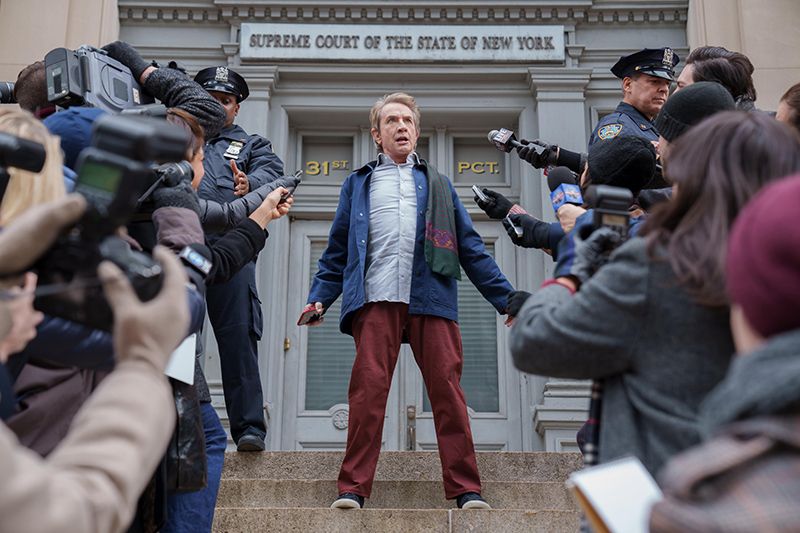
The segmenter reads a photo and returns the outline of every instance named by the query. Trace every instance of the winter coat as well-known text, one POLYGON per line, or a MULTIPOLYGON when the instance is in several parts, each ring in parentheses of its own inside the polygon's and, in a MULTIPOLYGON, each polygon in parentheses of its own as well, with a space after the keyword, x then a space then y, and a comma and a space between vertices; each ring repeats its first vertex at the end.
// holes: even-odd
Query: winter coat
POLYGON ((692 531, 742 533, 755 531, 792 532, 800 531, 800 374, 800 329, 770 338, 765 345, 751 353, 736 358, 726 377, 702 403, 700 421, 707 442, 672 459, 659 477, 665 497, 652 509, 650 527, 654 533, 692 531))
POLYGON ((599 444, 599 463, 628 455, 637 456, 651 473, 656 473, 668 458, 700 441, 698 411, 701 401, 724 377, 734 350, 729 325, 727 308, 703 306, 695 303, 680 285, 661 249, 656 250, 656 259, 649 256, 645 238, 634 238, 615 251, 608 262, 573 295, 563 286, 556 284, 539 289, 522 307, 511 330, 510 346, 515 365, 524 372, 559 378, 600 379, 604 382, 599 444))

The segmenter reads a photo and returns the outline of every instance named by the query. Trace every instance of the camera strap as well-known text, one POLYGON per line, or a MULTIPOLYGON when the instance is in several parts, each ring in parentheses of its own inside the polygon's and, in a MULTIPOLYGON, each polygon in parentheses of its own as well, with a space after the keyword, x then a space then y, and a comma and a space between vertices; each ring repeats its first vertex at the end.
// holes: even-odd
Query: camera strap
POLYGON ((16 400, 12 383, 11 376, 5 364, 0 363, 0 419, 5 420, 9 418, 14 413, 16 400))

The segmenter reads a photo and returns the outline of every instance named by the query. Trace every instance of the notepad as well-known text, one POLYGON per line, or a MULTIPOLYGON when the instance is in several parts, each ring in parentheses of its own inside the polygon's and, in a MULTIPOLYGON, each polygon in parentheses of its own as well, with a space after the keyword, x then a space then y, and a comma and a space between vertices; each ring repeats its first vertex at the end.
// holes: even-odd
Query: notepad
POLYGON ((193 386, 194 381, 195 371, 196 334, 192 334, 183 341, 171 355, 164 372, 167 376, 193 386))
POLYGON ((639 460, 633 457, 629 457, 575 472, 567 480, 567 487, 575 498, 596 532, 621 533, 647 533, 651 507, 663 497, 661 491, 652 477, 639 460))

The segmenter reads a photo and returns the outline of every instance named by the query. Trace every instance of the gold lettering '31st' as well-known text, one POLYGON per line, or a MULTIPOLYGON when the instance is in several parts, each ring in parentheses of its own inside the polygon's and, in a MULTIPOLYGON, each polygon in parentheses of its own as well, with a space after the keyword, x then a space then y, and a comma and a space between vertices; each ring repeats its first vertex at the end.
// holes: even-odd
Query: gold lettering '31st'
POLYGON ((314 160, 306 162, 305 174, 310 176, 323 175, 328 176, 332 170, 349 170, 349 160, 319 161, 312 161, 314 160))

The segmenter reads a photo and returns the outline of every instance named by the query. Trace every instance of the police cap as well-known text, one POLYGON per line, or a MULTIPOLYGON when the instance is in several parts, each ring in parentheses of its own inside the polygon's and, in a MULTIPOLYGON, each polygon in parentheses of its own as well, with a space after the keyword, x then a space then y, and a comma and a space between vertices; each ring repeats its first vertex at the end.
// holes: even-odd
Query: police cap
POLYGON ((216 91, 230 94, 235 96, 238 102, 245 100, 249 95, 249 89, 243 77, 234 71, 225 66, 219 66, 206 68, 198 72, 194 79, 199 84, 208 91, 216 91))
POLYGON ((669 47, 654 49, 645 49, 630 55, 621 57, 615 65, 611 68, 611 72, 617 77, 621 79, 632 76, 637 73, 641 73, 673 81, 675 80, 674 68, 680 61, 679 56, 670 48, 669 47))

